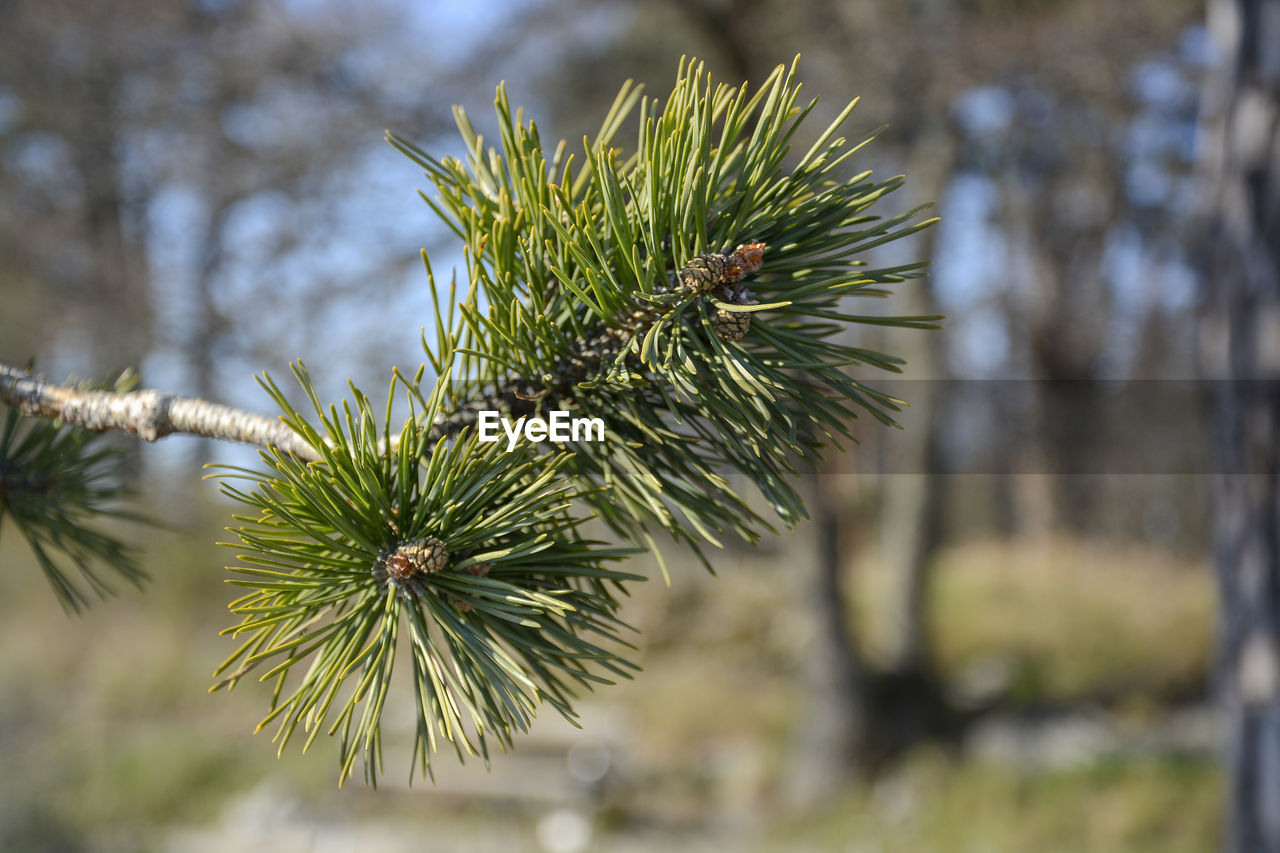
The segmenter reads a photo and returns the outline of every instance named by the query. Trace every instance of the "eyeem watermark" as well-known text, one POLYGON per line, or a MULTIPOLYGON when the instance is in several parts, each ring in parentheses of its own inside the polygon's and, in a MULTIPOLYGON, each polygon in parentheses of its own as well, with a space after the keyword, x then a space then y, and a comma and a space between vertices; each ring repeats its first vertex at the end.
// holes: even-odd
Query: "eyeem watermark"
POLYGON ((603 441, 605 437, 605 426, 602 418, 570 417, 570 412, 559 410, 550 411, 548 418, 520 416, 514 423, 493 410, 485 410, 478 413, 478 439, 483 442, 495 442, 501 440, 499 427, 508 440, 506 451, 511 453, 521 437, 530 442, 548 441, 555 443, 603 441))

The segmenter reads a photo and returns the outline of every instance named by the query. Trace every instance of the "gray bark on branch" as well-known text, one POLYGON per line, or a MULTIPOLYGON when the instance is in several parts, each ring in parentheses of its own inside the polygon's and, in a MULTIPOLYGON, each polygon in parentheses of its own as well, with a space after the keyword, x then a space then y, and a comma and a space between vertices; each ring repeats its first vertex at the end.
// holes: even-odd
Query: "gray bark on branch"
POLYGON ((115 429, 131 433, 144 441, 153 442, 171 434, 186 434, 249 444, 263 448, 273 447, 307 461, 319 461, 320 455, 296 433, 281 421, 208 401, 151 390, 142 390, 123 393, 77 389, 53 384, 4 363, 0 363, 0 401, 31 415, 57 420, 97 432, 115 429))

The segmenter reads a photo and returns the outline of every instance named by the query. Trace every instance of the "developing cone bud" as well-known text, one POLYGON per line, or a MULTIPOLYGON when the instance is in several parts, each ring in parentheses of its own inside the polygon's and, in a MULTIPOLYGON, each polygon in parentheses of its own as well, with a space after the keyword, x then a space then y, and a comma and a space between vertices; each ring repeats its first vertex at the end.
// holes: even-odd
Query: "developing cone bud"
POLYGON ((756 272, 762 268, 764 251, 767 245, 763 243, 753 243, 749 244, 740 244, 726 259, 726 283, 735 283, 756 272))
MULTIPOLYGON (((679 281, 684 290, 708 295, 723 302, 738 305, 750 305, 756 302, 742 281, 762 268, 766 244, 759 242, 738 245, 731 254, 707 253, 692 258, 679 272, 679 281)), ((742 342, 751 327, 750 314, 717 309, 710 321, 715 334, 723 340, 733 342, 742 342)))
POLYGON ((444 543, 433 537, 428 536, 403 544, 379 559, 388 576, 400 580, 404 580, 417 573, 434 574, 448 567, 449 553, 444 543))
POLYGON ((739 342, 743 340, 749 330, 751 321, 749 313, 733 312, 718 308, 712 320, 712 325, 718 337, 728 342, 739 342))
POLYGON ((726 254, 715 252, 702 254, 694 257, 680 270, 679 277, 682 287, 687 291, 706 292, 721 286, 734 284, 761 269, 766 244, 758 243, 740 244, 733 252, 726 254))

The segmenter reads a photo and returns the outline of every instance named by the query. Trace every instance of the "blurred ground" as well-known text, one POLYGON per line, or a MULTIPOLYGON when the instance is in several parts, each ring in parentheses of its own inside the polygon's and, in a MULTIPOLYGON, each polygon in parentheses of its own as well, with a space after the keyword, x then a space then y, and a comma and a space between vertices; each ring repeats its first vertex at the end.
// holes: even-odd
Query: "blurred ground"
MULTIPOLYGON (((628 615, 641 632, 640 679, 601 692, 582 704, 582 731, 546 716, 512 754, 495 756, 490 774, 476 761, 460 769, 450 754, 437 757, 437 784, 405 785, 408 716, 389 711, 386 780, 375 793, 356 780, 338 791, 335 754, 323 740, 305 757, 292 748, 278 761, 268 733, 251 734, 268 701, 256 684, 209 696, 209 674, 232 647, 215 633, 228 623, 222 567, 230 555, 211 546, 230 510, 215 506, 187 533, 148 533, 151 588, 100 604, 82 618, 64 617, 18 537, 4 529, 0 550, 0 849, 34 851, 620 850, 1009 851, 1198 851, 1212 848, 1218 835, 1221 792, 1215 761, 1216 726, 1202 699, 1212 635, 1213 591, 1206 567, 1165 552, 1067 540, 974 542, 941 550, 932 608, 939 661, 955 698, 985 712, 955 746, 923 746, 877 779, 835 792, 820 810, 788 809, 781 793, 802 707, 797 673, 811 630, 799 605, 799 576, 811 552, 805 529, 757 553, 720 555, 717 579, 688 566, 674 566, 671 589, 658 580, 637 587, 628 615)), ((857 601, 853 618, 871 655, 882 629, 875 604, 884 583, 870 550, 849 560, 857 601)))

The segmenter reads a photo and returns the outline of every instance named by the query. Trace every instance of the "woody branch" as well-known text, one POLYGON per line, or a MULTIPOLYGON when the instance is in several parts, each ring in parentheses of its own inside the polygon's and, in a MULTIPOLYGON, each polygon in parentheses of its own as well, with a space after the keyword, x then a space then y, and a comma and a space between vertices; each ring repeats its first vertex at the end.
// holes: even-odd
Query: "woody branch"
MULTIPOLYGON (((78 389, 52 384, 9 365, 0 362, 0 401, 29 414, 57 420, 97 432, 115 429, 129 432, 150 443, 172 434, 187 434, 277 449, 308 461, 317 461, 321 456, 283 422, 209 401, 152 390, 142 390, 123 393, 78 389)), ((532 401, 555 392, 572 397, 572 386, 608 358, 615 356, 625 340, 651 319, 651 311, 637 311, 625 328, 603 330, 582 351, 564 359, 550 384, 539 390, 527 380, 514 380, 483 399, 469 402, 434 425, 434 434, 448 436, 474 421, 480 408, 532 411, 532 401)), ((681 290, 712 295, 732 303, 748 304, 754 301, 738 282, 760 269, 765 244, 740 245, 733 253, 708 253, 695 258, 678 274, 681 290)), ((750 318, 731 315, 721 309, 712 323, 718 335, 729 340, 742 340, 750 318)))
MULTIPOLYGON (((633 337, 641 336, 666 309, 651 305, 639 306, 616 327, 602 326, 573 351, 559 358, 551 371, 538 380, 516 377, 482 395, 480 399, 463 402, 455 411, 439 413, 431 435, 433 440, 455 435, 465 427, 474 426, 480 411, 493 410, 515 417, 535 414, 537 401, 547 398, 572 405, 576 385, 605 364, 612 361, 633 337)), ((736 305, 751 305, 757 302, 742 281, 762 268, 765 243, 740 244, 731 252, 709 252, 694 257, 675 274, 676 284, 670 289, 689 294, 698 294, 736 305)), ((742 341, 750 327, 750 316, 717 309, 712 321, 714 332, 724 340, 742 341)))
POLYGON ((9 365, 0 362, 0 401, 28 414, 57 420, 97 432, 115 429, 131 433, 145 441, 153 442, 171 434, 186 434, 249 444, 264 448, 273 447, 302 459, 314 461, 320 458, 313 448, 281 421, 208 401, 151 390, 143 390, 121 393, 78 389, 52 384, 9 365))

